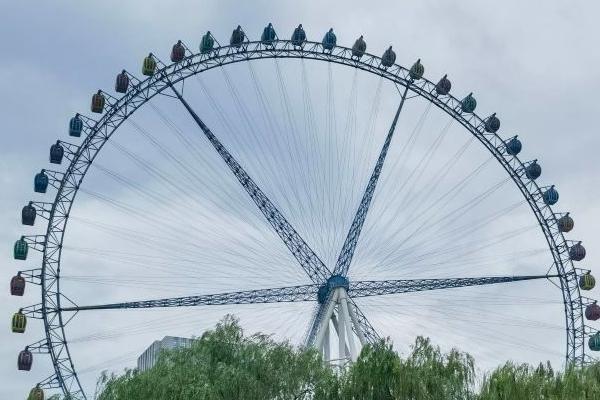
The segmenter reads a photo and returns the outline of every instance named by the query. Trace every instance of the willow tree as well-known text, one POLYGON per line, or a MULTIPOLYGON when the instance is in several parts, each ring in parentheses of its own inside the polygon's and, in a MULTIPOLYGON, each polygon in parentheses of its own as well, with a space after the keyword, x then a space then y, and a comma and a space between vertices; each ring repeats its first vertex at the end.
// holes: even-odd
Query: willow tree
POLYGON ((173 350, 162 352, 155 366, 149 370, 141 373, 135 370, 128 370, 121 376, 102 374, 99 400, 180 400, 200 399, 204 400, 237 399, 257 400, 272 399, 303 399, 322 392, 321 386, 326 385, 330 389, 335 381, 334 371, 324 365, 317 351, 296 349, 288 343, 277 343, 269 337, 261 334, 245 336, 236 319, 230 316, 219 323, 214 331, 207 332, 192 344, 191 348, 173 350))
POLYGON ((600 399, 600 364, 592 364, 584 368, 569 367, 563 372, 555 372, 549 364, 541 364, 535 368, 526 364, 517 365, 509 362, 495 370, 485 377, 478 400, 593 400, 600 399))
POLYGON ((393 349, 389 342, 383 341, 372 346, 366 346, 357 361, 340 378, 341 395, 339 399, 424 400, 466 400, 475 398, 472 389, 474 378, 474 361, 468 354, 453 350, 448 353, 443 353, 440 348, 432 345, 428 339, 418 337, 406 359, 401 358, 393 349))
POLYGON ((472 357, 457 350, 443 352, 427 339, 419 337, 406 357, 401 357, 393 349, 389 340, 363 347, 357 361, 343 371, 326 366, 315 350, 292 347, 288 342, 279 343, 262 334, 245 336, 236 319, 229 316, 187 348, 162 352, 156 365, 148 371, 127 370, 120 376, 103 374, 99 382, 98 400, 223 400, 227 399, 264 400, 520 400, 600 400, 600 363, 583 369, 569 368, 562 372, 554 371, 547 363, 537 367, 507 363, 485 376, 479 385, 475 385, 475 369, 472 357))

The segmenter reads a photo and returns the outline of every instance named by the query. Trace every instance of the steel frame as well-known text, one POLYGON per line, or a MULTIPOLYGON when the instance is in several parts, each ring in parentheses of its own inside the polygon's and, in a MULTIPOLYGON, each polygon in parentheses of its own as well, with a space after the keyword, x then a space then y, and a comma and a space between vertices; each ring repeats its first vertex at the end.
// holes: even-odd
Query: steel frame
MULTIPOLYGON (((134 79, 130 90, 118 99, 106 94, 106 111, 97 122, 83 115, 85 138, 81 146, 69 144, 65 149, 69 165, 64 173, 46 170, 50 178, 50 185, 57 189, 56 197, 50 208, 44 205, 39 214, 48 219, 47 229, 41 244, 36 241, 36 246, 42 246, 43 257, 40 278, 42 297, 41 309, 46 335, 45 341, 55 369, 54 375, 41 382, 41 387, 59 387, 73 398, 86 398, 70 356, 64 327, 67 322, 63 318, 61 301, 65 300, 60 291, 60 263, 64 234, 73 202, 87 172, 98 153, 116 130, 127 118, 150 99, 189 77, 208 70, 239 62, 273 58, 295 58, 325 61, 356 68, 382 77, 431 102, 452 117, 481 142, 503 167, 526 199, 540 226, 550 249, 563 297, 567 338, 565 359, 570 363, 581 364, 587 360, 584 343, 586 332, 590 331, 583 318, 584 303, 581 299, 578 283, 578 274, 568 255, 568 243, 556 225, 560 214, 555 214, 549 206, 543 202, 540 188, 535 181, 529 180, 524 175, 525 165, 517 156, 510 156, 505 149, 505 142, 498 134, 484 131, 484 120, 475 114, 468 114, 461 111, 461 101, 451 95, 437 95, 434 83, 424 78, 412 83, 407 69, 396 64, 388 68, 381 67, 381 58, 368 53, 360 58, 352 57, 351 48, 337 46, 331 51, 325 51, 320 43, 307 41, 301 46, 293 46, 289 40, 276 40, 265 44, 256 41, 246 43, 242 50, 227 45, 218 47, 208 54, 190 54, 181 62, 169 65, 162 64, 153 76, 141 81, 134 79)), ((377 335, 351 297, 348 303, 354 311, 366 338, 370 341, 377 340, 377 335)))

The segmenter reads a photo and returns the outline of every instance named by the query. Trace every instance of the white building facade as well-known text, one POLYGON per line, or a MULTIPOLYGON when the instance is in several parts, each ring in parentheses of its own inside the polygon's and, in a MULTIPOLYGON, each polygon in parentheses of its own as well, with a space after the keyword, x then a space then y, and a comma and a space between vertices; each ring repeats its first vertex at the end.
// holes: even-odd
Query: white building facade
POLYGON ((141 372, 146 371, 153 367, 158 360, 160 352, 166 349, 170 350, 171 349, 186 347, 190 347, 194 340, 194 339, 180 337, 166 336, 161 340, 154 341, 137 359, 137 369, 141 372))

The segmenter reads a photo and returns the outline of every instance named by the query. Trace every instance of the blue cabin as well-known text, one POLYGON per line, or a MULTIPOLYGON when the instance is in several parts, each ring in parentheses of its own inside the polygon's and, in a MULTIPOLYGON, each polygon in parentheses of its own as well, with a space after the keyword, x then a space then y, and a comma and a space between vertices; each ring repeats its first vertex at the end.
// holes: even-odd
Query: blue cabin
POLYGON ((472 93, 471 93, 465 97, 461 102, 461 108, 463 112, 468 113, 473 113, 476 108, 477 104, 477 102, 472 93))
POLYGON ((505 143, 506 145, 506 150, 507 154, 514 156, 518 155, 522 149, 522 144, 520 140, 515 136, 505 143))
POLYGON ((485 131, 491 133, 495 133, 499 130, 500 126, 500 120, 497 118, 495 113, 494 113, 486 119, 484 123, 484 127, 485 131))
POLYGON ((80 114, 76 114, 75 116, 70 119, 69 126, 69 135, 75 137, 80 137, 83 129, 83 121, 79 115, 80 114))
POLYGON ((544 191, 542 196, 545 203, 545 204, 549 205, 553 205, 557 203, 559 199, 559 194, 554 185, 551 186, 551 187, 544 191))
POLYGON ((537 179, 541 175, 542 169, 541 171, 541 167, 537 162, 537 160, 533 160, 525 169, 525 174, 528 179, 533 180, 537 179))
POLYGON ((324 36, 322 41, 322 45, 325 50, 329 50, 331 51, 336 45, 336 36, 334 33, 332 28, 330 28, 330 29, 324 36))
POLYGON ((306 40, 306 34, 302 26, 302 24, 301 24, 296 28, 294 30, 291 39, 292 44, 295 46, 302 46, 306 40))
POLYGON ((261 42, 264 44, 270 44, 277 39, 277 36, 275 31, 272 25, 272 23, 269 23, 263 30, 261 37, 261 42))
POLYGON ((25 225, 33 226, 35 222, 35 220, 37 213, 35 207, 30 203, 22 208, 22 215, 21 213, 22 220, 22 224, 25 225))
POLYGON ((61 164, 64 154, 64 149, 62 145, 61 146, 60 141, 58 141, 50 147, 50 163, 57 164, 61 164))
POLYGON ((44 170, 41 171, 41 172, 35 175, 34 182, 34 191, 38 193, 46 193, 47 188, 49 183, 49 179, 44 170))

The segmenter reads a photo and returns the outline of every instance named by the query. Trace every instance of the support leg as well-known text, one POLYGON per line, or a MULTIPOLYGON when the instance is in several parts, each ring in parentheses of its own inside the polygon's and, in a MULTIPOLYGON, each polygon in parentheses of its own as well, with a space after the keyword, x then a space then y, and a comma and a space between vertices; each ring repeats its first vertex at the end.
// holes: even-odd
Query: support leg
POLYGON ((341 307, 341 311, 344 316, 345 325, 347 340, 350 350, 349 354, 352 361, 356 361, 357 355, 356 347, 354 342, 351 319, 349 313, 347 299, 345 292, 340 302, 341 307))
POLYGON ((349 311, 350 316, 354 327, 358 337, 361 344, 361 346, 365 346, 367 342, 361 327, 358 321, 358 318, 355 310, 353 304, 349 303, 347 303, 349 311))

